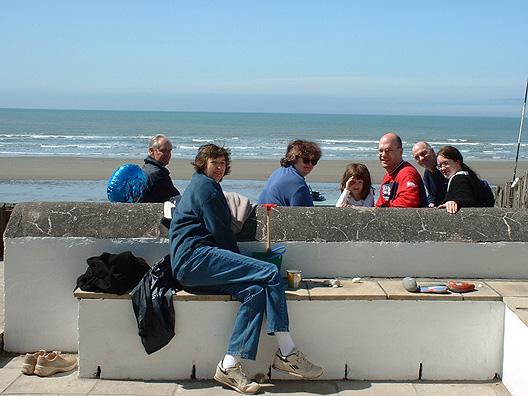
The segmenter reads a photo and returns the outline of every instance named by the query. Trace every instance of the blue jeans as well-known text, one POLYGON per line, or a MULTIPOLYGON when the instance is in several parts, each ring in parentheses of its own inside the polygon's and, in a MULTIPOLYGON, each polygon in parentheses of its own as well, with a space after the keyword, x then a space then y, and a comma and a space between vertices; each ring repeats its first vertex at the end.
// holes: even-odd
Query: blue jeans
POLYGON ((267 334, 289 331, 289 321, 283 280, 276 265, 216 247, 202 246, 192 251, 190 257, 174 271, 179 282, 188 290, 218 292, 231 295, 241 302, 228 348, 227 354, 253 360, 256 359, 260 333, 265 312, 267 321, 267 334))

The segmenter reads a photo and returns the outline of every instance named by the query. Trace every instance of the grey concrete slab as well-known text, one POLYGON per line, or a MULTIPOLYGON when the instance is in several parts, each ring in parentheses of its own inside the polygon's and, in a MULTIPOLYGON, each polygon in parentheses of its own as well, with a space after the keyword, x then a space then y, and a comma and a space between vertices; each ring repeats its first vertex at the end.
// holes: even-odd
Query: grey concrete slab
POLYGON ((324 280, 318 279, 306 279, 310 300, 384 300, 388 298, 385 293, 377 281, 367 280, 362 280, 356 283, 348 279, 340 279, 341 287, 332 287, 324 284, 324 280))
POLYGON ((369 395, 376 396, 384 395, 391 396, 416 396, 417 394, 412 383, 388 382, 353 381, 341 381, 337 383, 339 391, 338 395, 343 396, 369 395))
POLYGON ((59 373, 52 376, 46 377, 31 376, 21 375, 0 394, 7 395, 17 394, 28 395, 51 394, 86 394, 91 391, 97 382, 97 380, 93 379, 80 378, 77 374, 77 370, 66 373, 59 373))
POLYGON ((486 282, 491 288, 504 297, 528 297, 528 281, 504 280, 487 280, 486 282))
POLYGON ((418 396, 438 396, 453 395, 476 396, 508 396, 510 394, 501 382, 481 383, 469 382, 467 383, 417 383, 413 384, 415 390, 418 396))
MULTIPOLYGON (((461 301, 463 298, 460 293, 447 293, 443 294, 429 293, 409 292, 403 287, 401 279, 396 280, 392 279, 388 280, 379 280, 380 285, 387 295, 389 300, 424 300, 461 301)), ((433 280, 435 281, 421 279, 417 279, 418 284, 441 282, 440 280, 433 280)))
POLYGON ((136 395, 169 396, 173 395, 179 386, 179 385, 173 382, 155 382, 124 380, 98 380, 95 384, 89 395, 136 395))

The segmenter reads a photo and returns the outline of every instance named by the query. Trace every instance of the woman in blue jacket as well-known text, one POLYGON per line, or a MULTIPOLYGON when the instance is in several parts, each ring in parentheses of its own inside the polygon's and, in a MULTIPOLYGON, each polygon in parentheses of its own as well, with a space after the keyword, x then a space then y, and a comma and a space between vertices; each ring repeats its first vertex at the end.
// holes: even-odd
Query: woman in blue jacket
POLYGON ((277 267, 273 264, 242 255, 231 227, 231 213, 219 183, 230 171, 230 150, 211 144, 200 147, 193 164, 195 172, 179 203, 174 212, 169 233, 173 277, 189 291, 203 291, 225 293, 233 296, 241 303, 225 357, 218 363, 214 379, 242 393, 257 393, 261 387, 247 378, 239 362, 240 358, 256 359, 260 332, 263 319, 266 312, 267 333, 276 335, 279 346, 272 367, 280 371, 304 378, 314 378, 322 375, 322 369, 312 364, 294 345, 289 332, 289 321, 283 280, 277 267))

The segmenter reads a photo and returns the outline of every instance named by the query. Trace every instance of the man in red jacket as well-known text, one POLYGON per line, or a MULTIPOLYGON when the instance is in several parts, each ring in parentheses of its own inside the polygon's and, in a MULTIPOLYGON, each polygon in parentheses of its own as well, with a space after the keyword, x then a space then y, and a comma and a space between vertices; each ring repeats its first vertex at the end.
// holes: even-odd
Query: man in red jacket
POLYGON ((427 206, 427 200, 425 190, 421 176, 415 168, 408 162, 402 159, 403 150, 401 137, 394 133, 388 133, 381 138, 379 144, 379 157, 381 164, 387 172, 384 177, 381 185, 379 198, 375 207, 423 207, 427 206))

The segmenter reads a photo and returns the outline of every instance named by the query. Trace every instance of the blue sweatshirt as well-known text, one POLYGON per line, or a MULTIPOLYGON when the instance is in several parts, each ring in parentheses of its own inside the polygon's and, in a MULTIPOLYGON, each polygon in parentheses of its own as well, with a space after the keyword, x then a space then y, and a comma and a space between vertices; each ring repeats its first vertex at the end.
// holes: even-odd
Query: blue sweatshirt
POLYGON ((240 253, 234 232, 231 227, 231 213, 220 184, 203 174, 196 172, 193 176, 191 182, 185 190, 179 203, 174 211, 169 232, 169 237, 171 260, 174 276, 176 276, 178 266, 184 262, 194 249, 201 246, 217 247, 240 253))
POLYGON ((269 178, 258 197, 257 205, 268 204, 276 204, 279 206, 314 206, 310 190, 303 176, 296 170, 294 166, 288 166, 277 169, 269 178))

